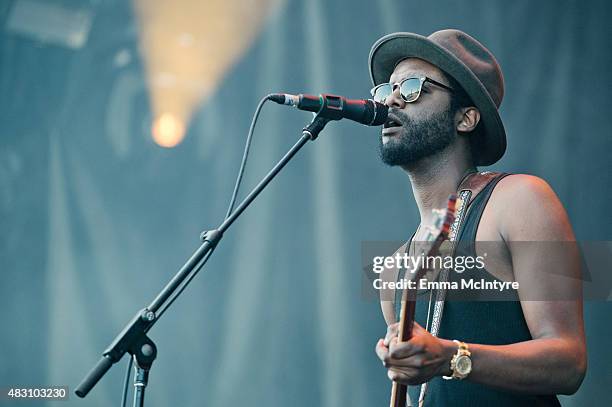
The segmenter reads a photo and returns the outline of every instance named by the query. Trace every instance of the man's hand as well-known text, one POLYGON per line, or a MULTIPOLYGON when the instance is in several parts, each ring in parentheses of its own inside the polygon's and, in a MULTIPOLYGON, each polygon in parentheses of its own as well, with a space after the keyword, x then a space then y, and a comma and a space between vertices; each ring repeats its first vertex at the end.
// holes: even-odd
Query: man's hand
POLYGON ((398 335, 399 323, 389 325, 385 339, 379 340, 376 346, 376 353, 388 370, 388 379, 407 385, 415 385, 425 382, 438 375, 450 375, 450 361, 457 348, 453 342, 435 337, 417 323, 415 321, 410 341, 399 342, 398 335))

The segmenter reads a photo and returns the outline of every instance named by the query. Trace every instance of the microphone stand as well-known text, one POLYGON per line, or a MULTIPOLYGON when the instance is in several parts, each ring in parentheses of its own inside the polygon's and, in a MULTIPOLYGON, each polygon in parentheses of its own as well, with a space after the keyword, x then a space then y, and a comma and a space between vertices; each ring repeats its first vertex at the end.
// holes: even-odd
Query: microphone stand
POLYGON ((161 309, 185 280, 185 287, 191 280, 186 280, 189 276, 198 272, 208 260, 209 255, 219 242, 227 230, 269 183, 308 141, 316 139, 320 132, 331 119, 316 115, 311 122, 303 129, 301 138, 294 145, 253 189, 239 205, 231 215, 224 220, 222 224, 215 229, 202 232, 200 236, 202 244, 192 255, 176 274, 149 305, 138 312, 116 337, 104 352, 102 357, 81 382, 75 390, 75 394, 81 398, 85 397, 111 367, 121 359, 126 352, 134 358, 136 370, 134 381, 134 407, 140 407, 144 406, 145 389, 147 385, 149 372, 157 354, 157 349, 154 343, 146 334, 158 319, 182 292, 182 289, 163 309, 161 309))

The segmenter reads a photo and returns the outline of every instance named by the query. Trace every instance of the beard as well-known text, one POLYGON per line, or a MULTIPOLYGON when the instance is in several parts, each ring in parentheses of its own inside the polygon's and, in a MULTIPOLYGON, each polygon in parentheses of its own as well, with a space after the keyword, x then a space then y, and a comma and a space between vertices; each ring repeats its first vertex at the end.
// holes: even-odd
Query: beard
POLYGON ((453 120, 450 109, 439 112, 427 118, 415 120, 402 111, 392 111, 401 121, 402 128, 399 135, 390 138, 387 142, 383 144, 382 134, 379 140, 379 154, 382 161, 389 166, 404 166, 412 164, 422 159, 433 155, 443 150, 451 144, 457 136, 455 130, 453 120))

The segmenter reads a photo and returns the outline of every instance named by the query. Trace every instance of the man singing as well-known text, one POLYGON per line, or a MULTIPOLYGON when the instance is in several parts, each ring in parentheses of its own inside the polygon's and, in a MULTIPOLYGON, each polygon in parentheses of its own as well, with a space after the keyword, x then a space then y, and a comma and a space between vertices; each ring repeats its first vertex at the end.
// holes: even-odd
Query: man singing
MULTIPOLYGON (((412 339, 404 342, 398 341, 397 311, 393 304, 383 302, 383 312, 389 327, 386 337, 376 344, 376 353, 386 367, 389 379, 409 386, 412 405, 439 406, 560 406, 555 394, 574 394, 579 387, 586 372, 586 355, 577 253, 572 250, 557 252, 561 258, 534 255, 530 250, 516 250, 512 242, 573 242, 575 238, 565 210, 550 186, 539 177, 517 174, 478 173, 475 167, 490 165, 501 159, 506 147, 506 135, 498 110, 504 94, 504 82, 500 66, 490 51, 472 37, 458 30, 442 30, 425 37, 411 33, 396 33, 384 36, 373 45, 369 59, 373 99, 389 106, 389 117, 382 130, 380 152, 383 162, 391 166, 399 166, 406 172, 419 210, 421 226, 432 223, 432 209, 446 207, 447 197, 467 182, 478 186, 460 227, 458 241, 495 242, 500 248, 494 270, 487 270, 495 279, 519 282, 515 301, 446 301, 438 321, 437 336, 431 335, 433 302, 418 302, 412 339), (552 300, 553 294, 562 291, 571 295, 562 300, 552 300)), ((415 242, 425 240, 426 228, 419 227, 413 238, 415 242)))

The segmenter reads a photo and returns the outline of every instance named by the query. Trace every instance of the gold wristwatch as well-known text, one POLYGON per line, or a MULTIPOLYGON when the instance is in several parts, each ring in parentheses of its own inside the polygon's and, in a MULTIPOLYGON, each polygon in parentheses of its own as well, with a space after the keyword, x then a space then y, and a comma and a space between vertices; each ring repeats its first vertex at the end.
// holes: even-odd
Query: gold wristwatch
POLYGON ((450 364, 450 368, 452 372, 452 376, 443 376, 443 378, 448 380, 453 379, 457 379, 461 380, 466 378, 470 373, 472 369, 471 353, 468 348, 467 344, 457 340, 453 340, 458 345, 458 349, 456 353, 452 358, 450 364))

